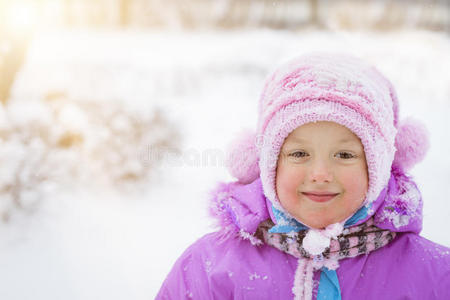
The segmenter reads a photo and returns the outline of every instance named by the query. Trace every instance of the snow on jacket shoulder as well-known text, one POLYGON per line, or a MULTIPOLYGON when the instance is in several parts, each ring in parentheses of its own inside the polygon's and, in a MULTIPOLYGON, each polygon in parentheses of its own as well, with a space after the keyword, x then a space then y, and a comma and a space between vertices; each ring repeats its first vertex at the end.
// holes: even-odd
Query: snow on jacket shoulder
POLYGON ((212 233, 204 236, 187 249, 177 261, 169 274, 156 299, 288 299, 292 298, 291 288, 292 282, 286 279, 293 276, 297 263, 295 258, 272 247, 264 246, 255 247, 250 242, 237 238, 231 238, 221 241, 220 233, 212 233), (285 276, 287 272, 291 276, 285 276))
MULTIPOLYGON (((248 241, 237 238, 229 238, 221 243, 221 233, 216 232, 204 236, 187 249, 175 264, 156 298, 158 299, 292 299, 293 295, 291 291, 297 260, 292 256, 266 245, 254 246, 248 241)), ((449 249, 431 242, 415 234, 404 233, 398 235, 393 243, 367 255, 342 260, 337 272, 343 299, 450 299, 450 260, 449 249)), ((320 272, 316 271, 315 280, 319 280, 320 272)))
MULTIPOLYGON (((163 284, 156 299, 288 299, 294 298, 292 290, 297 262, 296 258, 260 242, 253 235, 259 223, 270 217, 269 205, 262 192, 260 182, 244 186, 234 183, 220 185, 214 192, 211 213, 217 217, 221 227, 220 231, 205 235, 188 248, 176 262, 163 284)), ((431 242, 415 233, 407 232, 399 232, 393 241, 384 247, 365 255, 340 260, 340 267, 336 270, 342 299, 450 299, 450 249, 431 242)), ((323 274, 319 270, 314 273, 315 288, 312 297, 316 300, 319 283, 323 274)))

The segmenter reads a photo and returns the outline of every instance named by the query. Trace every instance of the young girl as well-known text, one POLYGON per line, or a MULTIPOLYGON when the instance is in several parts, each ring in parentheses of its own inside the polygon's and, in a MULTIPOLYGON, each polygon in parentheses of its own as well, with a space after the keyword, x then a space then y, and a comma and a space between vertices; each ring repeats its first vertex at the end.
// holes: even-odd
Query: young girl
POLYGON ((228 166, 231 173, 239 181, 219 184, 211 196, 211 212, 221 226, 219 231, 205 235, 187 249, 177 261, 162 286, 156 299, 420 299, 450 299, 450 250, 419 236, 422 226, 422 198, 416 185, 406 172, 425 155, 428 143, 426 131, 420 124, 411 120, 399 121, 398 102, 392 84, 374 68, 355 58, 342 55, 315 54, 300 57, 284 65, 268 77, 260 99, 256 133, 246 133, 239 137, 230 152, 228 166))

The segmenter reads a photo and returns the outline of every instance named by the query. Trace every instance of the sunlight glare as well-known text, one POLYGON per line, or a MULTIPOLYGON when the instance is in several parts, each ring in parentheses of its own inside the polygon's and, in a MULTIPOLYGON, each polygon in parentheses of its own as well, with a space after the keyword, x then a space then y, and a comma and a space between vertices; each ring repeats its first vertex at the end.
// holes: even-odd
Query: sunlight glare
POLYGON ((37 8, 35 4, 27 1, 16 1, 9 6, 7 17, 7 25, 11 31, 18 33, 23 33, 29 31, 33 29, 37 22, 37 8))

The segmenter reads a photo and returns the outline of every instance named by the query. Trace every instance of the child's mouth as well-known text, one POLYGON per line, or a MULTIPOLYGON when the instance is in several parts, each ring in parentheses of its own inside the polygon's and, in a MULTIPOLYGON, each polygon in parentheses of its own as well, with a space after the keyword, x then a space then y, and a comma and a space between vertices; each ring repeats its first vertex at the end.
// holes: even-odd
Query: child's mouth
POLYGON ((302 192, 302 194, 309 198, 311 200, 315 202, 319 202, 321 203, 326 202, 331 200, 339 194, 333 194, 329 193, 325 194, 314 193, 302 192))

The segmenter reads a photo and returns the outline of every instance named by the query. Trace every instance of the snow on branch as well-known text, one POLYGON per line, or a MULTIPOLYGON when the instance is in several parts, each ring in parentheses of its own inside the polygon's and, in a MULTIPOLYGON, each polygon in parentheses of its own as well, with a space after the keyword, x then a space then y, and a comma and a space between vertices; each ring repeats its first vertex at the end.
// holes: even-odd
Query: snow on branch
POLYGON ((0 107, 0 191, 0 217, 7 222, 16 208, 22 211, 32 212, 44 197, 45 193, 61 185, 74 185, 105 186, 118 189, 129 184, 151 180, 151 176, 160 162, 156 156, 150 160, 143 160, 141 152, 149 147, 177 150, 179 138, 176 128, 165 117, 162 111, 156 109, 147 113, 130 111, 123 102, 114 102, 76 101, 67 97, 63 93, 53 92, 40 101, 12 101, 0 107))

